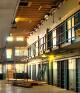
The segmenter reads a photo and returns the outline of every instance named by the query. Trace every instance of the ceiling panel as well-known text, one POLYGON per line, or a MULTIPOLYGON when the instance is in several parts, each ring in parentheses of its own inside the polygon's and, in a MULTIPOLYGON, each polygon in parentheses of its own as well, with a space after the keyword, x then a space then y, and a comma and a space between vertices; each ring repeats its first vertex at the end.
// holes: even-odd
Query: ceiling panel
POLYGON ((34 31, 33 30, 36 26, 36 25, 40 23, 41 19, 44 19, 44 15, 47 13, 49 13, 49 12, 52 8, 55 9, 58 5, 59 3, 63 1, 64 0, 27 0, 27 5, 25 6, 19 6, 18 9, 16 16, 16 18, 25 18, 25 20, 23 21, 19 21, 16 23, 15 34, 16 32, 18 36, 20 34, 18 32, 22 31, 20 32, 24 33, 24 30, 26 34, 27 32, 29 36, 30 32, 34 31))

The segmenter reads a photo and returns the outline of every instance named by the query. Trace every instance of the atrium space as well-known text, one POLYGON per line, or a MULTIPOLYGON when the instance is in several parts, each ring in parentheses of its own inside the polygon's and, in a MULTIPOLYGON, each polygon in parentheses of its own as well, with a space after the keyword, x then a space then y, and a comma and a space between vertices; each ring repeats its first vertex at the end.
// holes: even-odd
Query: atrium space
POLYGON ((0 93, 23 93, 21 92, 28 93, 80 93, 80 0, 2 0, 0 4, 0 93))

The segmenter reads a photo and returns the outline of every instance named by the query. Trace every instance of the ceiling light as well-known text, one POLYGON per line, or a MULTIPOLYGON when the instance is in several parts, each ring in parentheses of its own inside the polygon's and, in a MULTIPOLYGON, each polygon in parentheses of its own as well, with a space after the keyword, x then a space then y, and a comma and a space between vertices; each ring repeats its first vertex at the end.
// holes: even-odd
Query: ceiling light
POLYGON ((42 6, 39 6, 38 10, 40 11, 42 8, 42 6))
POLYGON ((19 17, 15 18, 16 23, 17 22, 21 22, 19 21, 23 22, 24 20, 24 22, 27 21, 31 21, 30 18, 26 18, 19 17))
POLYGON ((33 2, 28 2, 28 3, 27 7, 31 7, 32 3, 33 2))

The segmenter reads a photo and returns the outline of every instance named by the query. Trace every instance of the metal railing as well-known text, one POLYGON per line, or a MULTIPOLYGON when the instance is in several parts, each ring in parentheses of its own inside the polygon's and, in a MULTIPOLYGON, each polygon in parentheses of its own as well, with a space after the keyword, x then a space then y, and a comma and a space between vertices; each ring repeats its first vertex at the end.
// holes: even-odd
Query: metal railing
MULTIPOLYGON (((54 37, 53 37, 49 39, 47 37, 47 35, 46 35, 38 40, 34 43, 35 45, 34 49, 31 49, 35 51, 35 53, 32 54, 36 56, 37 53, 37 57, 40 53, 41 54, 45 51, 49 49, 54 48, 63 44, 70 43, 70 44, 77 40, 80 36, 78 36, 77 31, 79 31, 80 27, 80 22, 78 23, 75 25, 73 26, 75 27, 71 27, 71 28, 66 30, 59 34, 54 37), (36 43, 38 43, 37 47, 36 44, 36 43), (44 42, 41 42, 42 41, 44 42), (38 51, 36 51, 36 50, 37 50, 38 51)), ((29 47, 32 47, 33 43, 32 45, 29 47)), ((53 30, 54 30, 54 29, 53 28, 53 30)), ((32 55, 31 54, 31 56, 32 56, 32 55)))

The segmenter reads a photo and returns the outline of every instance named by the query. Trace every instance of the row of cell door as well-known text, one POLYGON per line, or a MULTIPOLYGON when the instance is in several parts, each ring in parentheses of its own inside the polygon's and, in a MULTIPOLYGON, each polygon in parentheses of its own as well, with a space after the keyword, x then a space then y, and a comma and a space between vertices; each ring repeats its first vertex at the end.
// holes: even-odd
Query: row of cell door
POLYGON ((63 60, 55 62, 53 62, 49 63, 49 68, 48 79, 48 83, 52 85, 56 85, 57 86, 68 90, 68 89, 76 91, 79 93, 80 93, 80 59, 77 59, 73 58, 75 59, 63 60))
POLYGON ((27 66, 31 69, 28 70, 28 73, 31 79, 34 80, 42 81, 47 82, 48 80, 48 63, 42 63, 44 64, 40 63, 42 64, 34 64, 30 66, 31 65, 27 66))

